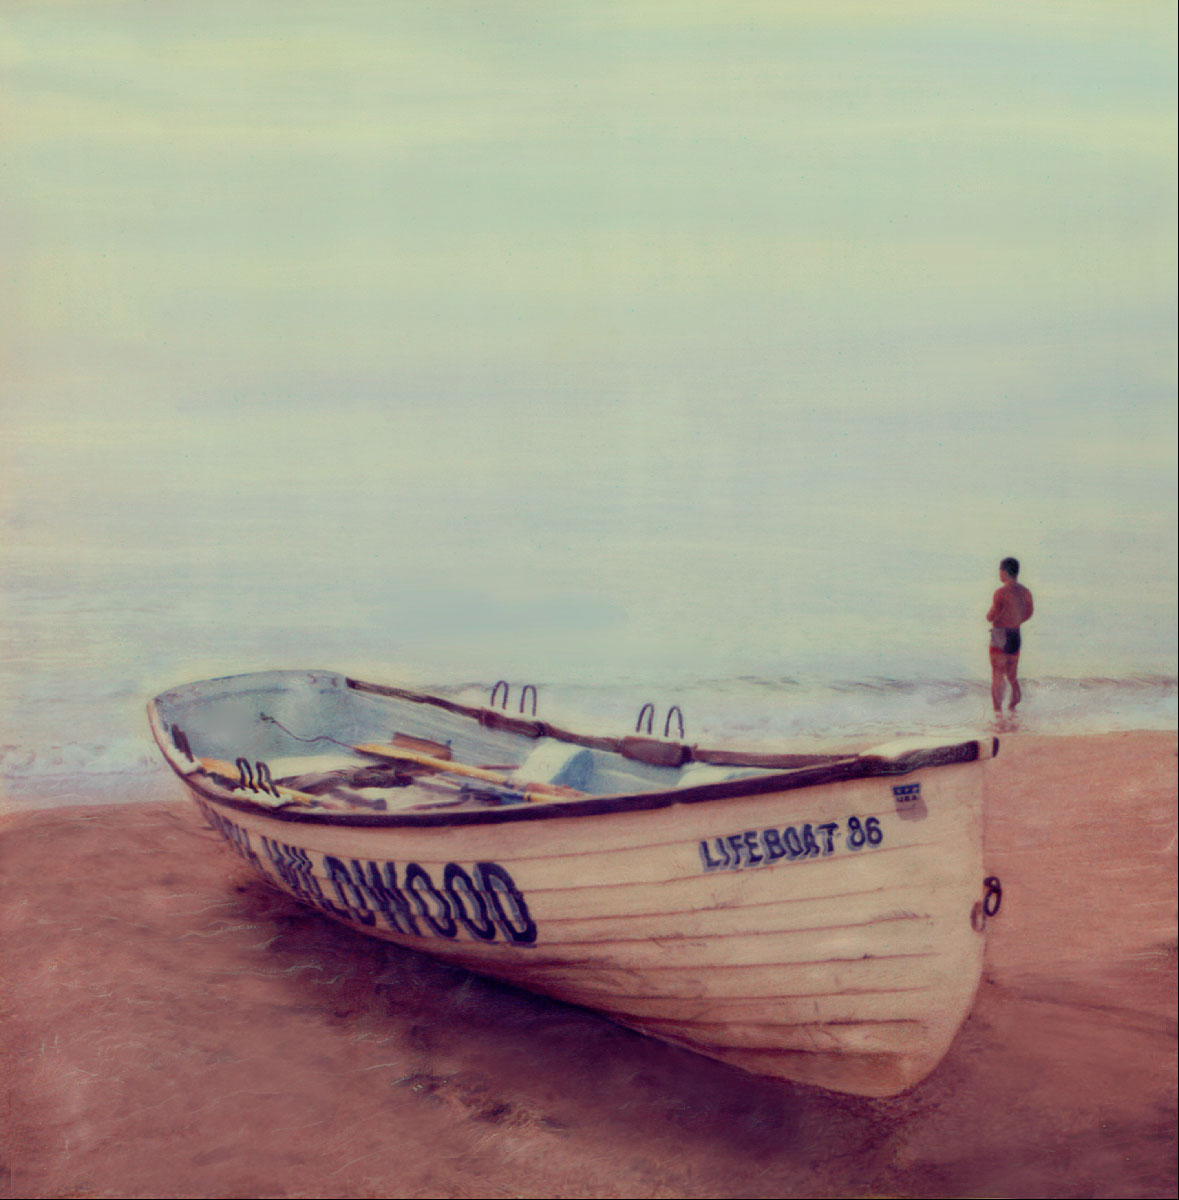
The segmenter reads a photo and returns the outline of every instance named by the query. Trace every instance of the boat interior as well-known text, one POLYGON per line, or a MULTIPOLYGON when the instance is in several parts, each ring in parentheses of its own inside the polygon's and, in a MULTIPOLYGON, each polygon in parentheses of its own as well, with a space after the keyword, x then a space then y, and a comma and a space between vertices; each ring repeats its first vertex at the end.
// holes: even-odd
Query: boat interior
POLYGON ((465 706, 439 697, 363 683, 331 671, 281 671, 231 677, 192 684, 161 694, 148 707, 155 736, 170 763, 184 777, 200 772, 213 786, 269 808, 294 807, 386 811, 458 805, 493 805, 664 792, 848 760, 846 755, 758 756, 696 748, 657 736, 594 737, 561 730, 532 717, 509 715, 504 708, 465 706))

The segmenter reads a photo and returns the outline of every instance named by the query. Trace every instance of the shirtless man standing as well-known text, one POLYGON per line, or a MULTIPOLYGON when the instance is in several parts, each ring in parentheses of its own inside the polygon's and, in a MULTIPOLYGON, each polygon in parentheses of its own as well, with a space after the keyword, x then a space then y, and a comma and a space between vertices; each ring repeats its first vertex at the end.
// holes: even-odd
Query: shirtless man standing
POLYGON ((999 573, 1002 586, 994 592, 992 604, 985 618, 991 623, 990 654, 992 673, 992 698, 995 711, 1000 713, 1006 682, 1010 682, 1012 690, 1010 709, 1014 709, 1021 701, 1021 692, 1017 677, 1018 662, 1021 645, 1020 626, 1032 617, 1034 611, 1032 594, 1029 589, 1018 582, 1019 564, 1017 559, 1008 557, 1001 561, 999 573))

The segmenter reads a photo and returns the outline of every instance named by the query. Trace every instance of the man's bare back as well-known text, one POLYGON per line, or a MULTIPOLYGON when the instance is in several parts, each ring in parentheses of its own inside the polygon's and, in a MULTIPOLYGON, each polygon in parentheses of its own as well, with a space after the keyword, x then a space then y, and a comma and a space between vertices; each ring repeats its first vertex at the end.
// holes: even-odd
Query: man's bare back
POLYGON ((1008 629, 1018 628, 1033 615, 1033 598, 1029 589, 1016 581, 1009 579, 1004 585, 995 591, 991 608, 986 619, 996 626, 1008 629))
POLYGON ((992 671, 992 698, 995 711, 1000 712, 1007 683, 1011 685, 1012 696, 1010 708, 1015 709, 1022 697, 1017 675, 1021 641, 1020 626, 1032 617, 1034 610, 1033 598, 1029 589, 1018 582, 1019 561, 1008 557, 1001 562, 999 574, 1002 586, 994 592, 991 606, 986 618, 992 625, 989 652, 992 671))

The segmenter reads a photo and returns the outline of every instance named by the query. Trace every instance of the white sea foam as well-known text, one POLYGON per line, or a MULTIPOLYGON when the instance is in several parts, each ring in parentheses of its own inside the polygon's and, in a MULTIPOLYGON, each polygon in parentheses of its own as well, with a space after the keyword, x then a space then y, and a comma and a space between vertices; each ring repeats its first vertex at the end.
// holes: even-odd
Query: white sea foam
MULTIPOLYGON (((570 728, 632 733, 642 705, 652 703, 651 732, 679 734, 673 706, 683 712, 685 741, 755 747, 830 741, 864 746, 903 737, 977 732, 992 723, 984 612, 996 580, 974 551, 916 542, 898 564, 895 545, 864 543, 857 528, 827 525, 806 535, 775 528, 738 552, 717 542, 632 536, 621 512, 586 525, 570 509, 528 513, 527 534, 540 539, 534 554, 517 518, 497 509, 467 528, 447 510, 416 509, 410 534, 404 516, 373 515, 364 538, 351 537, 355 503, 322 486, 315 495, 316 522, 287 544, 286 510, 273 497, 255 500, 254 517, 276 534, 265 546, 158 538, 160 514, 120 508, 121 553, 91 554, 85 542, 15 540, 0 565, 4 651, 0 661, 0 780, 5 796, 116 793, 123 782, 150 780, 163 766, 148 731, 143 705, 155 694, 198 679, 276 668, 320 668, 486 703, 498 677, 511 683, 509 710, 517 712, 526 680, 538 687, 538 716, 570 728), (378 528, 403 538, 384 554, 374 552, 378 528), (855 546, 855 561, 832 548, 855 546)), ((1038 601, 1020 665, 1026 697, 1018 719, 1025 731, 1056 733, 1177 727, 1172 567, 1157 555, 1148 571, 1156 586, 1129 579, 1119 596, 1117 622, 1107 621, 1108 591, 1066 588, 1064 567, 1049 559, 1029 581, 1038 601)))
POLYGON ((80 779, 91 776, 134 775, 154 773, 158 765, 159 754, 149 738, 120 738, 108 744, 87 742, 30 746, 0 745, 0 780, 14 781, 27 780, 80 779))
MULTIPOLYGON (((653 707, 650 724, 653 734, 678 736, 678 721, 667 717, 674 705, 683 713, 687 742, 754 748, 816 748, 834 743, 865 746, 905 737, 969 736, 992 729, 989 685, 973 679, 883 679, 820 681, 747 677, 597 684, 540 683, 537 716, 568 728, 615 734, 633 733, 640 710, 648 701, 653 707)), ((119 798, 120 787, 170 779, 143 719, 141 729, 128 728, 123 736, 102 740, 8 742, 0 747, 0 784, 9 803, 88 803, 119 798)), ((1177 725, 1176 679, 1156 676, 1121 679, 1028 679, 1024 685, 1025 699, 1016 723, 1021 732, 1057 734, 1174 729, 1177 725)), ((489 702, 491 683, 437 684, 431 689, 473 705, 489 702)), ((512 685, 507 711, 518 712, 521 687, 512 685)), ((524 711, 531 713, 531 695, 524 711)))

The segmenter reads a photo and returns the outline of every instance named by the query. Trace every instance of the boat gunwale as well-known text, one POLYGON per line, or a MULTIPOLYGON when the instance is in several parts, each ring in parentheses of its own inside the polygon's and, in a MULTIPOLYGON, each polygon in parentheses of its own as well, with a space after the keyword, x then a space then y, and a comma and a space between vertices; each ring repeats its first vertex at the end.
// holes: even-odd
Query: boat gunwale
POLYGON ((849 761, 843 770, 817 768, 669 791, 501 805, 475 810, 377 812, 302 809, 291 806, 269 808, 239 797, 189 773, 173 768, 187 786, 217 804, 243 812, 287 822, 350 827, 435 827, 498 824, 504 822, 586 817, 656 810, 686 804, 744 798, 872 778, 906 775, 923 768, 971 763, 980 759, 976 741, 942 749, 936 762, 932 756, 910 763, 849 761), (943 752, 955 751, 953 758, 943 752))
POLYGON ((636 743, 648 743, 677 749, 682 755, 681 765, 693 762, 712 765, 789 770, 807 766, 832 764, 855 758, 855 754, 768 754, 721 749, 711 749, 653 738, 581 734, 533 717, 516 716, 490 707, 468 705, 432 694, 363 681, 345 675, 344 680, 349 689, 371 694, 383 695, 431 706, 474 720, 483 727, 502 730, 533 739, 547 738, 632 758, 642 758, 628 749, 636 743))
MULTIPOLYGON (((182 769, 156 698, 147 705, 153 734, 169 765, 188 787, 219 806, 288 823, 335 827, 447 827, 596 816, 655 810, 674 806, 744 798, 872 778, 906 775, 920 769, 977 762, 982 757, 978 739, 910 751, 892 759, 869 755, 849 756, 760 755, 738 752, 700 750, 694 746, 684 746, 686 761, 715 761, 724 753, 732 765, 753 767, 763 763, 773 773, 653 791, 558 799, 473 809, 374 811, 311 810, 292 806, 264 807, 225 789, 195 769, 182 769), (814 765, 773 768, 775 763, 801 759, 814 765)), ((461 704, 441 697, 343 677, 350 688, 431 705, 532 738, 543 736, 620 753, 623 739, 577 735, 536 720, 461 704)))

